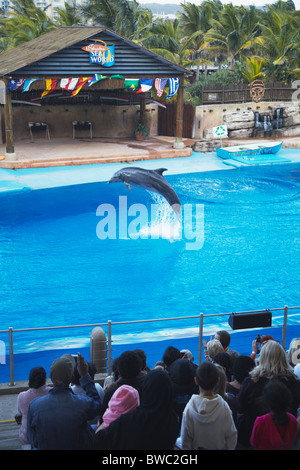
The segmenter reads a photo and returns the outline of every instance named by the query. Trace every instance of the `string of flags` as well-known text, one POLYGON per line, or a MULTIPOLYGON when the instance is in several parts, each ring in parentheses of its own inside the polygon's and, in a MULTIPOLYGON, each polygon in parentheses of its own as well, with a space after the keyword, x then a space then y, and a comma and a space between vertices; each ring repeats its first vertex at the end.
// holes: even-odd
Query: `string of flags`
MULTIPOLYGON (((60 79, 59 87, 63 90, 71 91, 71 97, 76 96, 83 88, 92 86, 99 81, 110 78, 115 78, 124 79, 124 89, 131 91, 138 93, 137 94, 151 91, 155 92, 158 98, 161 98, 164 92, 166 93, 166 99, 172 99, 177 93, 179 85, 179 79, 177 78, 136 79, 127 79, 120 75, 113 75, 110 77, 98 74, 93 75, 92 77, 70 78, 64 78, 60 79)), ((6 88, 8 90, 15 91, 23 86, 22 93, 30 90, 31 84, 40 79, 10 79, 6 88)), ((56 89, 58 84, 59 79, 45 79, 46 86, 41 96, 43 98, 56 89)))

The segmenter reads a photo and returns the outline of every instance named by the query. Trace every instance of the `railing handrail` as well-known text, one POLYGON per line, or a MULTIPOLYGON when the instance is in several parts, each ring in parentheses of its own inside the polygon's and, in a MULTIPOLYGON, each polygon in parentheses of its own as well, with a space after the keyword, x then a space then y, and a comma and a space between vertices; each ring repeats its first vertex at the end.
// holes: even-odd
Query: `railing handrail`
POLYGON ((201 313, 194 315, 179 317, 173 317, 149 319, 145 319, 124 321, 111 321, 87 324, 71 325, 53 326, 29 328, 21 328, 15 329, 12 327, 7 328, 9 329, 0 330, 0 333, 9 333, 9 339, 10 381, 10 385, 14 385, 14 363, 13 358, 14 354, 13 349, 13 333, 18 332, 23 332, 49 330, 60 329, 76 328, 93 327, 106 326, 108 330, 108 352, 107 356, 108 362, 108 374, 111 370, 111 348, 112 338, 111 329, 113 325, 131 324, 155 322, 171 321, 191 319, 200 319, 199 330, 199 363, 201 362, 202 352, 202 344, 203 334, 204 318, 209 317, 224 316, 228 316, 236 314, 250 314, 266 312, 284 311, 284 321, 282 325, 275 325, 278 326, 282 326, 283 330, 282 335, 282 341, 283 347, 285 347, 286 337, 288 311, 298 309, 300 309, 300 306, 288 307, 286 304, 284 307, 276 308, 270 308, 254 310, 207 314, 201 313))
MULTIPOLYGON (((27 328, 21 328, 17 329, 13 328, 13 332, 23 332, 34 331, 47 330, 58 329, 75 328, 88 327, 107 326, 108 321, 104 322, 85 324, 68 325, 52 326, 43 327, 27 328)), ((165 321, 180 320, 198 318, 200 317, 201 313, 200 314, 188 316, 147 319, 122 321, 111 321, 111 325, 131 324, 138 323, 154 322, 165 321)), ((236 311, 221 313, 208 314, 204 314, 203 313, 204 317, 227 316, 234 314, 247 314, 263 312, 270 312, 285 310, 285 306, 281 308, 270 308, 253 310, 245 311, 236 311)), ((0 333, 8 333, 10 329, 0 330, 0 333)), ((288 307, 289 310, 296 309, 300 309, 300 306, 293 307, 288 307)))

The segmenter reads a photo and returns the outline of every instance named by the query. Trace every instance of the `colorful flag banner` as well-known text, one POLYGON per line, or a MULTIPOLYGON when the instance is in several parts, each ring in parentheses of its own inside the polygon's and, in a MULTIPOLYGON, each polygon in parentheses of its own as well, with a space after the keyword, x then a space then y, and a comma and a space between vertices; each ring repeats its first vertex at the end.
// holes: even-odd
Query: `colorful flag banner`
POLYGON ((169 83, 169 92, 167 96, 167 99, 171 98, 177 93, 179 85, 179 79, 177 78, 170 78, 168 79, 169 83))
POLYGON ((41 97, 42 98, 48 94, 56 89, 57 79, 46 79, 46 88, 42 94, 41 97))
POLYGON ((24 79, 10 79, 7 85, 6 89, 9 90, 13 91, 17 89, 18 88, 23 85, 24 81, 24 79))
POLYGON ((164 91, 164 89, 167 83, 168 79, 155 79, 155 88, 157 92, 157 96, 160 97, 161 97, 164 91))
POLYGON ((79 79, 77 78, 63 78, 65 79, 61 79, 60 83, 60 87, 65 90, 70 90, 73 91, 77 84, 79 79))
POLYGON ((75 96, 80 92, 82 88, 86 86, 89 81, 93 77, 81 77, 83 78, 79 78, 78 85, 76 89, 72 92, 71 97, 75 96))
POLYGON ((90 80, 89 78, 89 83, 88 81, 87 86, 91 86, 95 83, 96 83, 101 80, 106 79, 109 77, 99 74, 95 74, 90 80))
POLYGON ((29 91, 30 87, 33 82, 37 81, 37 79, 25 79, 24 82, 23 88, 22 92, 26 92, 29 91))
POLYGON ((140 82, 141 88, 136 92, 139 93, 144 93, 149 91, 150 90, 151 90, 153 83, 153 79, 141 79, 140 82))
POLYGON ((139 85, 139 79, 125 79, 125 89, 135 91, 138 89, 139 85))

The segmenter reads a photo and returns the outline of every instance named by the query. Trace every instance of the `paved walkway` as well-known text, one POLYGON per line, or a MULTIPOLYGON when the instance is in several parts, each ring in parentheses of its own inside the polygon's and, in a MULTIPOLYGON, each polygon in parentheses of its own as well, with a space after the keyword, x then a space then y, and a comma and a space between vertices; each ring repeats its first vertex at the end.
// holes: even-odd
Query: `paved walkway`
MULTIPOLYGON (((183 157, 190 156, 192 152, 191 146, 195 142, 190 139, 184 139, 185 147, 182 149, 173 149, 175 138, 161 138, 151 138, 141 142, 129 139, 106 139, 102 138, 88 139, 79 139, 59 138, 51 140, 41 139, 34 141, 26 140, 15 143, 16 161, 10 161, 6 160, 0 162, 0 167, 13 169, 22 168, 36 168, 91 164, 100 163, 107 163, 154 159, 183 157)), ((0 155, 4 156, 6 150, 3 144, 0 147, 0 155)))

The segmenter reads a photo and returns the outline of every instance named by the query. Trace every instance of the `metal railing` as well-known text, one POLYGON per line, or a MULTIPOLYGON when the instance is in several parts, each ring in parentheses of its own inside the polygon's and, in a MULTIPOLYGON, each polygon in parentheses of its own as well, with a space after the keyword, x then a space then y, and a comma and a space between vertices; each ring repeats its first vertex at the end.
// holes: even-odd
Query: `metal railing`
POLYGON ((0 330, 0 333, 8 333, 9 339, 9 356, 10 378, 10 384, 11 386, 15 385, 14 380, 14 354, 13 337, 14 333, 27 332, 33 332, 49 330, 69 329, 90 327, 107 327, 107 373, 110 374, 112 369, 112 328, 116 325, 131 325, 140 323, 161 322, 192 319, 197 319, 199 322, 199 330, 198 343, 199 347, 198 352, 198 363, 202 363, 202 346, 204 331, 204 318, 223 316, 228 316, 235 314, 250 314, 283 311, 283 323, 268 327, 269 328, 282 326, 282 346, 285 350, 286 346, 287 329, 288 311, 293 310, 300 309, 300 306, 296 307, 288 307, 287 305, 281 308, 275 308, 246 311, 225 313, 207 314, 199 313, 201 314, 190 316, 165 318, 141 320, 123 321, 113 322, 109 320, 105 323, 87 324, 60 326, 29 328, 14 329, 11 327, 7 330, 0 330))

